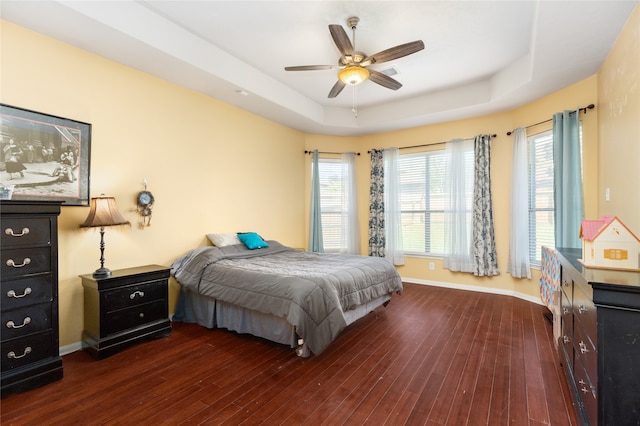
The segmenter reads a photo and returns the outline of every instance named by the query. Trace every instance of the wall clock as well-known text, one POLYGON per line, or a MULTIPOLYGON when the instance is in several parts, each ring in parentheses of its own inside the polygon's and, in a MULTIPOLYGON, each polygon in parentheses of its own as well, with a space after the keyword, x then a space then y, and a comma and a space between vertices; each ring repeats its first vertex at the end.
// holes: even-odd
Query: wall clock
POLYGON ((155 200, 153 195, 150 191, 146 190, 146 184, 145 186, 145 190, 140 192, 137 197, 137 202, 138 206, 137 211, 142 217, 141 227, 147 226, 150 226, 153 204, 155 200))

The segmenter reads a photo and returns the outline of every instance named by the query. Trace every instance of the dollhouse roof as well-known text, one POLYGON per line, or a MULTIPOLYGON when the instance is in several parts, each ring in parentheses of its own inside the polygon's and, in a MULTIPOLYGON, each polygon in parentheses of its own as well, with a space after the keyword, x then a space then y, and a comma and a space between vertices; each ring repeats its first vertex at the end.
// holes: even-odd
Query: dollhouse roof
POLYGON ((619 222, 630 235, 640 242, 640 239, 633 234, 620 220, 617 216, 603 216, 599 219, 595 220, 583 220, 581 223, 580 233, 579 237, 586 241, 594 241, 615 219, 619 222))

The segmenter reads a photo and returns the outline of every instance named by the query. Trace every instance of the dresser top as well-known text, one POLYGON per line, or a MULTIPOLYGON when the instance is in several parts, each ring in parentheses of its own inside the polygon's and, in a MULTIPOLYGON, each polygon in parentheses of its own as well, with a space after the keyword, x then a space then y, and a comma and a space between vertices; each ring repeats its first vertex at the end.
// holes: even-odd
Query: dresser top
POLYGON ((640 291, 640 272, 609 269, 587 268, 578 260, 582 258, 582 249, 561 248, 557 248, 558 253, 568 262, 583 276, 588 283, 594 287, 604 286, 611 287, 623 287, 629 290, 635 290, 640 291))

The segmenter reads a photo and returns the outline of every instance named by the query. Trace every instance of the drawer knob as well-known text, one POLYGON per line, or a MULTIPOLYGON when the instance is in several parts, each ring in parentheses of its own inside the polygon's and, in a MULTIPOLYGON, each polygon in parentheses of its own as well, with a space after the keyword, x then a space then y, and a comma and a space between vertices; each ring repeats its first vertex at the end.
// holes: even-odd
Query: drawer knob
POLYGON ((25 317, 22 324, 20 325, 16 325, 13 321, 9 321, 6 323, 6 327, 12 329, 16 329, 21 328, 27 325, 31 322, 31 318, 27 316, 28 317, 25 317))
POLYGON ((15 233, 12 228, 6 228, 5 230, 5 234, 8 235, 15 237, 21 237, 26 235, 30 232, 29 228, 24 227, 20 233, 15 233))
POLYGON ((585 387, 583 386, 581 389, 581 391, 585 394, 589 392, 589 390, 585 387))
POLYGON ((579 309, 578 309, 580 314, 583 314, 587 312, 589 310, 583 305, 579 305, 579 309))
POLYGON ((29 287, 27 287, 22 294, 18 295, 13 289, 8 291, 7 294, 8 297, 13 298, 22 298, 28 295, 32 292, 32 289, 29 287))
POLYGON ((133 300, 138 296, 142 298, 143 296, 144 298, 144 292, 142 291, 136 291, 130 294, 130 299, 133 300))
POLYGON ((579 344, 580 350, 581 353, 583 354, 589 352, 589 351, 586 345, 582 340, 579 344))
POLYGON ((142 312, 138 314, 140 315, 139 316, 141 319, 144 318, 144 313, 142 312))
POLYGON ((23 267, 31 263, 31 259, 27 257, 28 258, 24 258, 23 263, 17 265, 13 259, 9 259, 6 261, 6 265, 10 267, 19 268, 23 267))
POLYGON ((16 355, 15 352, 11 351, 7 354, 7 357, 11 359, 17 359, 25 357, 27 354, 31 353, 32 350, 31 347, 27 346, 24 350, 23 354, 21 355, 16 355))

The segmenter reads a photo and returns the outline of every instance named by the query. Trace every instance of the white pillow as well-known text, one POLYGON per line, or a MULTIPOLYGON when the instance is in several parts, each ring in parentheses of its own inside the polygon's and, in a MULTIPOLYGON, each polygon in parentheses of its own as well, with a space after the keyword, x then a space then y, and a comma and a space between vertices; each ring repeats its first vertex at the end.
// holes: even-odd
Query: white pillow
POLYGON ((230 245, 242 244, 242 242, 238 239, 237 234, 233 233, 226 233, 224 234, 207 234, 207 238, 217 247, 222 247, 230 245))

